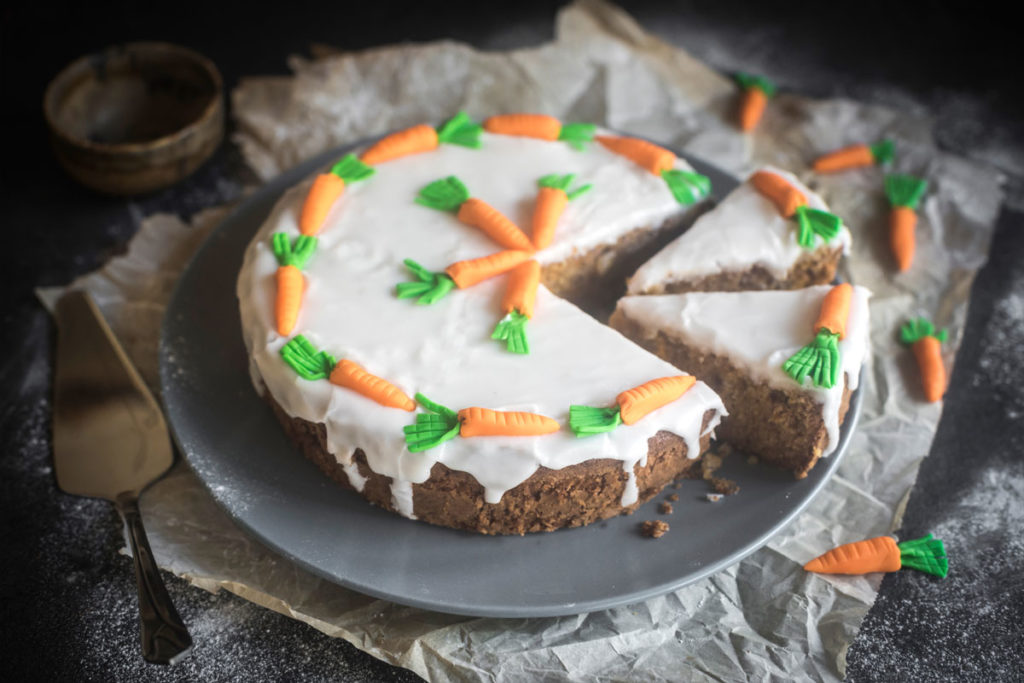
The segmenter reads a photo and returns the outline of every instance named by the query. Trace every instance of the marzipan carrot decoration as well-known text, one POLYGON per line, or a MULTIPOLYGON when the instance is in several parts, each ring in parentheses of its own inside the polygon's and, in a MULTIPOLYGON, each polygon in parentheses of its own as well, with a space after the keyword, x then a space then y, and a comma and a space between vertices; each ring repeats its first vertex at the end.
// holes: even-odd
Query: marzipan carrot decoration
POLYGON ((768 99, 775 95, 776 89, 775 84, 763 77, 740 72, 734 76, 743 90, 742 98, 740 104, 738 121, 740 129, 747 132, 753 130, 761 119, 767 104, 768 99))
POLYGON ((568 203, 592 188, 591 184, 582 185, 573 190, 569 189, 575 178, 575 174, 567 174, 563 175, 551 174, 540 178, 538 182, 539 187, 532 219, 532 235, 534 247, 539 250, 545 248, 551 244, 558 222, 568 203))
POLYGON ((677 157, 673 152, 645 140, 637 138, 620 136, 596 136, 595 139, 610 151, 628 159, 655 175, 662 176, 674 197, 681 204, 688 205, 706 196, 711 190, 710 179, 695 172, 674 168, 677 157))
POLYGON ((430 183, 419 192, 416 203, 441 211, 455 211, 460 222, 479 229, 504 248, 530 251, 533 250, 533 244, 518 226, 496 209, 482 200, 472 197, 464 184, 455 175, 430 183))
POLYGON ((366 371, 359 364, 343 358, 334 368, 328 378, 331 383, 354 391, 384 406, 396 408, 411 412, 415 410, 415 402, 397 387, 385 380, 366 371))
POLYGON ((299 224, 301 234, 313 236, 319 233, 331 208, 344 191, 346 185, 373 176, 374 170, 362 162, 351 153, 337 162, 328 172, 317 176, 307 195, 300 213, 299 224))
POLYGON ((303 335, 297 335, 284 346, 280 352, 286 363, 305 379, 310 380, 328 379, 331 383, 355 392, 386 407, 390 407, 412 412, 415 408, 415 402, 400 389, 389 382, 364 370, 359 364, 346 359, 336 362, 333 356, 323 351, 317 351, 303 335))
POLYGON ((826 242, 831 241, 840 233, 842 222, 839 217, 826 211, 810 208, 805 195, 781 175, 767 171, 757 171, 748 180, 760 194, 773 203, 780 214, 786 218, 796 218, 798 228, 797 243, 806 250, 815 248, 817 236, 826 242))
POLYGON ((917 220, 916 208, 927 189, 927 181, 909 175, 891 174, 885 177, 885 191, 892 207, 890 215, 890 245, 900 272, 910 269, 916 247, 915 231, 917 220))
POLYGON ((276 331, 282 336, 289 336, 296 325, 306 285, 302 270, 316 249, 318 239, 305 235, 297 237, 294 244, 285 233, 277 232, 272 236, 272 250, 279 264, 275 277, 277 290, 275 304, 276 331))
POLYGON ((932 402, 939 401, 945 392, 947 383, 946 373, 941 354, 940 344, 946 341, 948 334, 946 330, 937 331, 931 322, 923 318, 909 320, 901 329, 901 341, 912 348, 921 374, 922 384, 927 401, 932 402))
POLYGON ((465 112, 460 112, 438 129, 423 123, 386 136, 370 147, 360 157, 364 163, 373 165, 382 163, 406 156, 434 150, 442 143, 453 144, 471 148, 479 148, 481 144, 479 138, 481 126, 471 120, 465 112))
POLYGON ((874 165, 882 166, 892 162, 895 152, 894 143, 888 139, 884 139, 872 145, 856 144, 845 147, 824 155, 814 161, 813 168, 817 173, 831 173, 843 171, 850 169, 874 165))
POLYGON ((467 408, 457 412, 430 400, 418 392, 415 399, 430 412, 417 414, 415 424, 403 428, 408 449, 412 452, 420 452, 434 447, 457 436, 466 438, 480 436, 541 436, 559 431, 560 425, 553 419, 542 415, 526 412, 505 412, 476 407, 467 408))
POLYGON ((849 283, 843 283, 833 287, 824 297, 814 329, 816 336, 813 342, 803 347, 783 364, 783 370, 801 385, 806 377, 810 376, 814 386, 831 389, 839 380, 839 372, 841 367, 838 343, 845 335, 853 289, 849 283))
POLYGON ((539 263, 532 259, 522 263, 509 272, 506 290, 502 300, 502 309, 507 315, 497 324, 491 339, 504 340, 509 351, 520 354, 529 354, 529 345, 525 331, 526 324, 532 316, 541 271, 539 263))
POLYGON ((539 114, 514 113, 492 116, 484 120, 484 129, 490 133, 514 136, 529 137, 552 141, 557 140, 564 141, 577 150, 584 150, 584 143, 592 141, 597 125, 588 123, 571 123, 563 124, 555 117, 539 114))
POLYGON ((893 572, 905 567, 943 578, 948 575, 948 559, 942 541, 929 534, 922 538, 897 543, 891 536, 883 536, 845 544, 831 550, 805 564, 804 569, 811 572, 833 574, 863 574, 875 572, 893 572))
POLYGON ((569 426, 578 438, 611 431, 621 424, 632 425, 650 413, 682 397, 696 382, 695 376, 681 375, 655 379, 621 393, 616 397, 616 406, 612 408, 602 408, 574 405, 570 406, 569 426))
POLYGON ((397 298, 417 298, 418 303, 426 305, 432 304, 441 299, 456 287, 462 289, 470 287, 482 281, 504 273, 531 258, 532 252, 511 250, 505 250, 484 257, 456 262, 447 267, 444 272, 432 272, 411 259, 405 259, 404 264, 416 278, 413 282, 399 283, 396 288, 397 298))

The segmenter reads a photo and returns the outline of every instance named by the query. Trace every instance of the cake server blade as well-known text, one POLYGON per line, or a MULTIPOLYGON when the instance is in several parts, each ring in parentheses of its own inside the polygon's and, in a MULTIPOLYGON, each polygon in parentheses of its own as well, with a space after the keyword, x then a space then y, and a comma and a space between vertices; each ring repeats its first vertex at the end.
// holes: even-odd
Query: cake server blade
POLYGON ((160 576, 144 530, 137 500, 143 490, 167 471, 173 462, 173 453, 162 413, 87 292, 71 291, 58 301, 55 312, 58 328, 53 421, 54 465, 58 487, 70 494, 107 499, 114 503, 125 523, 132 546, 139 598, 143 657, 149 662, 171 664, 189 651, 193 642, 173 605, 160 576))

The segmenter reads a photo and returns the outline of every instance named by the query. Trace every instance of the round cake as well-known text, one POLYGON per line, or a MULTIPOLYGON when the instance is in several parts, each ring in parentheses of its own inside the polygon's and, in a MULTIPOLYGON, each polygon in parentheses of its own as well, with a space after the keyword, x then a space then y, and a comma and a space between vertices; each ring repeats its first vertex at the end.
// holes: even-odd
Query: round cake
POLYGON ((715 391, 631 342, 578 307, 623 291, 625 275, 681 232, 708 191, 707 181, 674 154, 644 141, 539 115, 502 115, 478 125, 461 114, 437 129, 424 125, 397 133, 344 158, 286 193, 252 239, 237 282, 242 325, 254 382, 301 451, 334 479, 379 506, 416 520, 484 533, 519 534, 585 524, 635 509, 675 478, 695 475, 698 459, 725 410, 715 391))

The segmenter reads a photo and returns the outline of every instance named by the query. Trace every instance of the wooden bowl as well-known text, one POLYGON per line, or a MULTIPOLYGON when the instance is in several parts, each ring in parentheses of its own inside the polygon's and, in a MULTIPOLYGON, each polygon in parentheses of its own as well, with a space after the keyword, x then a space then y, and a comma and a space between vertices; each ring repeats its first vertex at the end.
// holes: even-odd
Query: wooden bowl
POLYGON ((169 43, 141 42, 117 46, 78 59, 58 74, 45 91, 43 106, 54 150, 61 164, 75 179, 94 190, 117 195, 133 195, 168 187, 188 176, 210 157, 224 137, 224 109, 221 76, 212 62, 194 51, 169 43))

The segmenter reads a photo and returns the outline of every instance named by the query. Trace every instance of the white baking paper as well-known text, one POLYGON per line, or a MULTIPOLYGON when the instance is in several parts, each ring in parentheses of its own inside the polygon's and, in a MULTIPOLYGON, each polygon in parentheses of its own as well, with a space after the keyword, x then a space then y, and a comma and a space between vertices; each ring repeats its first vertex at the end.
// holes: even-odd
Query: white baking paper
MULTIPOLYGON (((725 571, 668 595, 622 608, 571 617, 509 620, 470 618, 433 613, 376 600, 326 582, 282 559, 236 528, 183 464, 145 494, 142 503, 150 541, 161 566, 207 590, 225 589, 304 622, 430 680, 635 680, 836 679, 843 675, 846 652, 876 595, 881 576, 826 577, 804 573, 802 563, 838 544, 894 531, 936 429, 942 405, 923 403, 912 355, 898 344, 897 329, 908 316, 923 315, 951 331, 943 352, 949 365, 961 338, 972 279, 986 258, 1002 196, 1001 179, 989 169, 935 149, 928 121, 846 100, 817 101, 783 93, 773 100, 756 134, 743 136, 732 123, 738 93, 732 82, 675 47, 653 37, 615 6, 584 0, 558 14, 555 42, 530 49, 484 53, 454 41, 389 47, 310 60, 291 58, 293 77, 248 78, 232 93, 238 143, 252 168, 265 180, 326 148, 424 121, 440 121, 462 108, 477 117, 508 111, 538 111, 573 120, 591 121, 678 147, 741 175, 763 162, 791 169, 818 188, 854 233, 854 249, 846 264, 850 278, 872 289, 872 363, 859 425, 840 470, 807 511, 757 553, 725 571), (896 169, 926 176, 932 185, 922 206, 915 268, 895 276, 886 245, 886 205, 877 168, 820 178, 807 173, 808 162, 821 152, 886 136, 895 140, 899 152, 896 169)), ((199 243, 225 213, 216 208, 185 222, 168 214, 147 217, 125 254, 72 285, 90 290, 147 381, 156 390, 159 321, 176 278, 199 243)), ((42 294, 51 303, 57 291, 42 294)))

